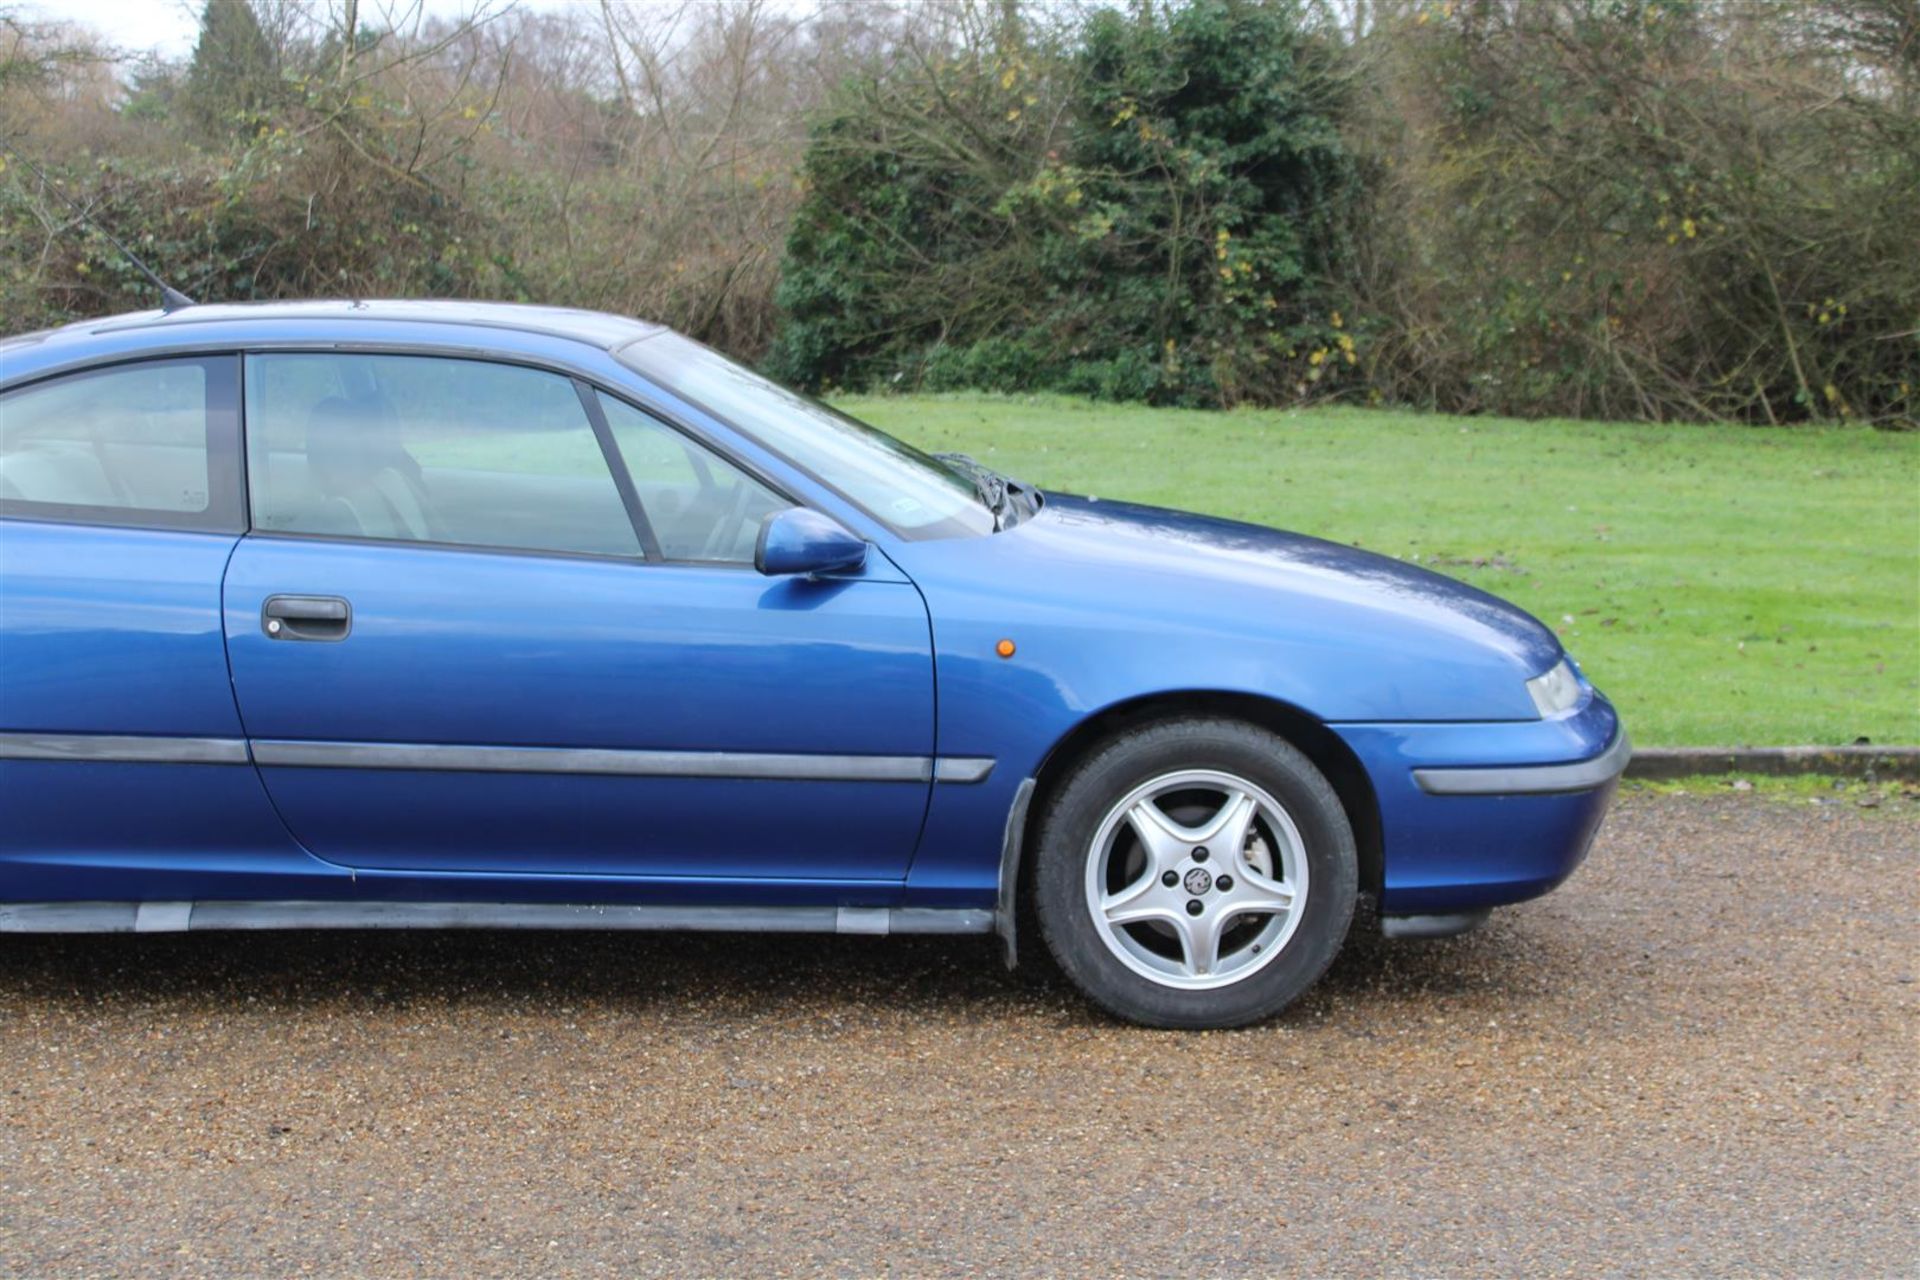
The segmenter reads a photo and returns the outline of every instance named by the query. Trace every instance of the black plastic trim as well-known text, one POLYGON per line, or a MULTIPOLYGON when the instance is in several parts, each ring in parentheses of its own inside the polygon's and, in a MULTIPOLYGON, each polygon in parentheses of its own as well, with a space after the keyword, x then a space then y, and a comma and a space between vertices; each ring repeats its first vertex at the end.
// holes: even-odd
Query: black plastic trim
POLYGON ((0 759, 78 762, 243 765, 249 763, 248 747, 244 739, 19 732, 0 732, 0 759))
POLYGON ((1020 869, 1023 856, 1027 816, 1036 784, 1035 777, 1028 777, 1020 783, 1009 811, 1004 832, 993 929, 1000 938, 1006 967, 1011 971, 1018 963, 1017 941, 1018 893, 1020 869))
POLYGON ((603 461, 608 467, 621 498, 626 507, 630 522, 648 562, 660 562, 663 558, 662 549, 639 496, 630 471, 624 461, 604 410, 594 389, 582 379, 574 377, 571 382, 602 451, 603 461))
POLYGON ((838 781, 971 784, 983 781, 993 768, 991 759, 784 753, 765 753, 324 741, 256 739, 251 742, 254 760, 262 767, 327 768, 469 772, 542 773, 652 777, 719 778, 797 781, 838 781))
POLYGON ((1382 916, 1379 921, 1382 935, 1392 939, 1434 939, 1461 935, 1478 927, 1489 917, 1490 909, 1482 908, 1454 913, 1393 916, 1382 916))
POLYGON ((1624 728, 1605 751, 1589 760, 1566 764, 1477 768, 1422 768, 1412 771, 1421 790, 1433 795, 1498 795, 1561 794, 1593 790, 1611 783, 1627 768, 1632 748, 1624 728))
MULTIPOLYGON (((795 498, 789 487, 770 478, 764 468, 734 452, 734 447, 667 407, 637 404, 631 396, 607 384, 604 373, 559 357, 454 341, 329 339, 260 337, 219 343, 190 339, 158 343, 142 352, 105 355, 80 355, 12 382, 0 377, 0 395, 41 382, 115 366, 159 359, 188 359, 224 355, 331 353, 430 356, 504 364, 550 372, 587 383, 597 394, 608 396, 675 429, 796 505, 821 510, 816 503, 795 498)), ((560 554, 644 564, 644 557, 576 552, 544 552, 483 545, 333 537, 337 541, 366 542, 383 541, 398 545, 433 545, 468 550, 531 554, 560 554)), ((889 526, 833 487, 737 426, 732 430, 788 465, 882 530, 893 533, 889 526)), ((573 338, 583 350, 614 359, 626 373, 640 377, 657 394, 661 391, 651 376, 620 361, 616 353, 632 341, 607 349, 573 338)), ((452 328, 479 328, 513 332, 542 332, 508 325, 422 320, 419 324, 452 328)), ((665 559, 659 563, 752 569, 733 562, 665 559)), ((330 536, 255 529, 255 533, 281 534, 301 538, 330 536)), ((732 427, 728 419, 708 412, 713 421, 732 427)))
POLYGON ((50 503, 0 497, 0 517, 54 523, 121 528, 237 535, 247 531, 240 395, 240 358, 230 351, 179 355, 135 356, 47 374, 7 386, 0 395, 0 404, 10 397, 65 382, 146 365, 201 365, 206 383, 206 414, 205 435, 208 489, 206 509, 197 512, 147 509, 123 506, 50 503))
POLYGON ((289 901, 208 901, 164 902, 103 901, 0 903, 0 933, 137 933, 224 930, 347 929, 516 929, 633 931, 664 930, 868 934, 984 934, 992 931, 993 913, 979 908, 874 908, 822 906, 731 906, 295 900, 289 901))

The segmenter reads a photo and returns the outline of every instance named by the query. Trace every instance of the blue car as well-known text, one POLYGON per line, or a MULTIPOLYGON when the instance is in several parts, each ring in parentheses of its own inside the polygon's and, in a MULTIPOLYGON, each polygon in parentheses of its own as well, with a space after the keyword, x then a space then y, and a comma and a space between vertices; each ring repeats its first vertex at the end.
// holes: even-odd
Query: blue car
POLYGON ((1223 1027, 1269 1017, 1310 987, 1334 959, 1364 894, 1388 935, 1445 935, 1556 886, 1584 857, 1629 753, 1621 722, 1544 625, 1492 596, 1404 563, 1308 537, 1209 517, 1041 491, 962 456, 932 458, 659 327, 596 313, 490 304, 359 301, 188 307, 81 324, 0 342, 0 932, 496 927, 999 934, 1007 958, 1042 947, 1090 998, 1122 1018, 1167 1027, 1223 1027))

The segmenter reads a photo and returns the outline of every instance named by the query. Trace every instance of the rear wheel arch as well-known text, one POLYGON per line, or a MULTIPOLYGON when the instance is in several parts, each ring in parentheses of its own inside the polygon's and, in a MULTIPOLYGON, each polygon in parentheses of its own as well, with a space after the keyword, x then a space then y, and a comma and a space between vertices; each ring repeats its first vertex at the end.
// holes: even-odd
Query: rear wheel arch
POLYGON ((1356 756, 1334 732, 1314 716, 1290 704, 1257 695, 1215 691, 1184 691, 1154 694, 1113 704, 1080 721, 1050 748, 1034 775, 1034 788, 1021 818, 1020 851, 1013 903, 1002 906, 1017 913, 1019 939, 1032 938, 1030 909, 1035 842, 1050 800, 1082 760, 1117 735, 1155 723, 1194 718, 1222 718, 1245 722, 1274 733, 1302 752, 1334 788, 1352 828, 1358 857, 1359 889, 1377 895, 1383 882, 1383 845, 1379 805, 1371 781, 1356 756))

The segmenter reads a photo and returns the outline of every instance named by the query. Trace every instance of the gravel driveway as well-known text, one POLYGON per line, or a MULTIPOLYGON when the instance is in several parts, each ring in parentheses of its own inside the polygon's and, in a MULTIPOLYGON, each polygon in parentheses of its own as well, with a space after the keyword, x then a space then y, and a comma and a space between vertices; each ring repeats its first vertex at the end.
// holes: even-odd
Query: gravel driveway
POLYGON ((1149 1033, 1104 1021, 1055 980, 1005 974, 977 940, 375 934, 0 940, 0 1274, 908 1273, 1397 1273, 1913 1275, 1920 1266, 1920 1130, 1915 1113, 1920 947, 1920 806, 1901 800, 1878 812, 1766 796, 1626 796, 1584 870, 1563 890, 1460 940, 1389 945, 1359 937, 1317 992, 1276 1024, 1230 1033, 1149 1033))

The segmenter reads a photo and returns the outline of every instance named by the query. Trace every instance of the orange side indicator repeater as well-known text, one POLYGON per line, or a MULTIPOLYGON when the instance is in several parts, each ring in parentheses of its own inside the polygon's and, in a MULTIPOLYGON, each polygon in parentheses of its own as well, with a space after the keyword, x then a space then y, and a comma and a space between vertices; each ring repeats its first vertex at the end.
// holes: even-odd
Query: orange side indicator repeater
POLYGON ((995 647, 995 652, 1003 659, 1011 658, 1016 653, 1016 646, 1011 639, 1003 638, 998 641, 995 647))

